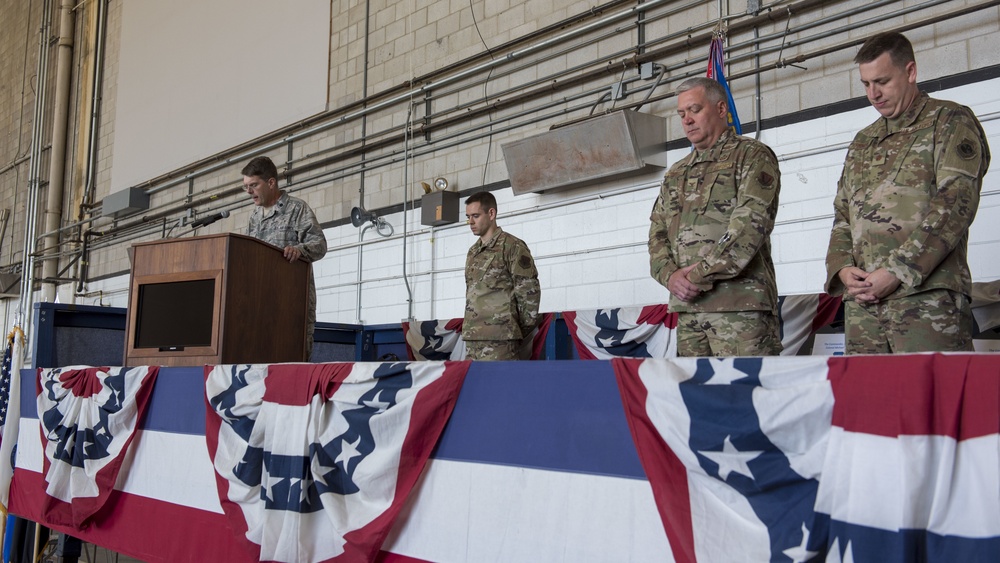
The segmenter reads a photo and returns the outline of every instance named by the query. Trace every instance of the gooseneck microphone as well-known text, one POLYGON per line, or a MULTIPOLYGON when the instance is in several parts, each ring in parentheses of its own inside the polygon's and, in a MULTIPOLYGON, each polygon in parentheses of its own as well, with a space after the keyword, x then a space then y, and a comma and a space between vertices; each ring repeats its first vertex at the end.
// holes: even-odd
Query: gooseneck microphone
POLYGON ((196 220, 190 223, 190 227, 193 229, 209 225, 221 219, 229 217, 230 213, 227 209, 222 211, 196 220))

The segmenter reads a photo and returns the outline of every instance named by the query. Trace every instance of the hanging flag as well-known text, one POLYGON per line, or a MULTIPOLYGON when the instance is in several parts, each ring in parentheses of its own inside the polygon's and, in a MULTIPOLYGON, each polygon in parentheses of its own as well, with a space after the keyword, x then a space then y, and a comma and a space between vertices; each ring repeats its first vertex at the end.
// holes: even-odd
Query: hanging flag
POLYGON ((9 497, 9 490, 14 468, 14 459, 20 416, 20 370, 23 364, 24 335, 20 327, 15 326, 8 334, 0 372, 0 509, 6 517, 9 497))
POLYGON ((45 502, 50 522, 81 529, 105 504, 114 487, 129 446, 145 413, 159 367, 72 367, 39 369, 37 405, 44 453, 43 471, 47 485, 45 502))
POLYGON ((245 540, 246 552, 253 560, 298 563, 373 561, 422 470, 450 416, 470 362, 422 362, 418 363, 362 363, 259 365, 227 365, 206 368, 206 395, 210 406, 206 424, 207 448, 216 468, 219 497, 232 529, 245 540))
POLYGON ((742 130, 735 103, 729 86, 724 73, 724 39, 725 35, 724 31, 717 29, 714 34, 710 47, 709 59, 707 73, 707 77, 717 80, 722 86, 726 93, 728 109, 728 123, 735 133, 741 135, 742 130))

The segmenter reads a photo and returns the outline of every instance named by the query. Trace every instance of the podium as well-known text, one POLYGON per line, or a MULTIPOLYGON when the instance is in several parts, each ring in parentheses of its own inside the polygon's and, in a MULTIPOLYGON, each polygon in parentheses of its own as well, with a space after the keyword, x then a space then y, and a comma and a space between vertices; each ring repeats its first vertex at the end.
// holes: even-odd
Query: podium
POLYGON ((280 249, 255 238, 231 233, 218 234, 134 244, 126 326, 125 365, 195 366, 209 364, 306 362, 305 354, 309 264, 301 259, 289 264, 280 249))

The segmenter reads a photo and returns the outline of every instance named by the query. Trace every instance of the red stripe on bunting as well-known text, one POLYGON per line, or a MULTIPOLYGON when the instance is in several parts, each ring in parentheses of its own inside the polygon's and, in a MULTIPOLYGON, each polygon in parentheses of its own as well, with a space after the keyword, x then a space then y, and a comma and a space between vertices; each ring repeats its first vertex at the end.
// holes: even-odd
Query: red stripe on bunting
MULTIPOLYGON (((103 509, 83 530, 50 520, 44 501, 45 480, 42 474, 19 468, 14 473, 10 496, 11 513, 101 546, 148 563, 175 563, 179 561, 224 561, 228 563, 239 563, 257 561, 241 545, 228 527, 228 521, 224 515, 117 491, 111 492, 103 509)), ((67 504, 52 498, 54 503, 67 504)))
POLYGON ((649 480, 676 563, 696 563, 696 559, 687 470, 683 463, 665 442, 647 414, 645 408, 648 392, 637 373, 644 360, 638 359, 615 358, 611 361, 622 398, 627 420, 640 460, 649 480))
POLYGON ((1000 433, 1000 378, 995 359, 988 356, 965 354, 912 355, 836 357, 829 359, 831 385, 836 399, 833 414, 833 424, 849 431, 893 437, 904 435, 938 435, 963 440, 1000 433))
POLYGON ((327 363, 325 364, 284 364, 268 366, 267 386, 262 400, 272 403, 293 406, 305 406, 310 404, 314 396, 319 395, 325 400, 330 398, 352 372, 354 363, 327 363))
POLYGON ((577 352, 578 358, 588 360, 596 360, 596 357, 579 338, 578 331, 576 324, 576 313, 571 311, 562 312, 562 316, 567 326, 567 328, 577 352))

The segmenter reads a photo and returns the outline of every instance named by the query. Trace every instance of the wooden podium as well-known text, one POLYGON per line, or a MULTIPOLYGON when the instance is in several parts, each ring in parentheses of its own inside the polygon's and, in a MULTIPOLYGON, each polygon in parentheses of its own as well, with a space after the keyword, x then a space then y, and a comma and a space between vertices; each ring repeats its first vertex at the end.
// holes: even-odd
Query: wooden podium
POLYGON ((290 264, 278 248, 248 236, 227 233, 134 244, 126 330, 125 365, 193 366, 207 364, 306 362, 305 351, 309 264, 302 259, 290 264))

